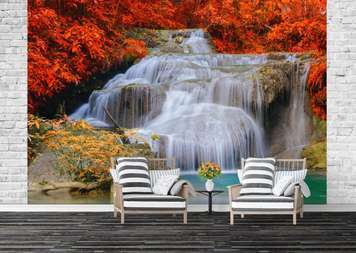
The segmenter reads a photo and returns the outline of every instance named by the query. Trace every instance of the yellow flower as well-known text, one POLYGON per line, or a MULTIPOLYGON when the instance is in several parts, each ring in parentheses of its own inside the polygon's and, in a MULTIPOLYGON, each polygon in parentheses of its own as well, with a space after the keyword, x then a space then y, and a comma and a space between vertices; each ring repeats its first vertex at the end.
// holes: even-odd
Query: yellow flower
POLYGON ((209 179, 211 179, 215 177, 220 175, 221 171, 220 167, 218 164, 211 162, 205 162, 207 163, 203 163, 199 166, 198 173, 200 176, 209 179))

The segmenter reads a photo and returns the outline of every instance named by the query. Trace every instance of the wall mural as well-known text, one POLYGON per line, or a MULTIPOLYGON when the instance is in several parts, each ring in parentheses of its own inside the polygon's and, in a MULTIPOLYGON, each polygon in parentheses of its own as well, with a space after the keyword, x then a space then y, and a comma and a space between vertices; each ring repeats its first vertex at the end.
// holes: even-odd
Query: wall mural
MULTIPOLYGON (((240 159, 250 157, 307 158, 307 174, 305 180, 311 191, 311 197, 304 201, 309 204, 326 204, 326 0, 260 0, 218 1, 174 0, 134 1, 97 0, 45 1, 36 0, 29 3, 29 203, 78 204, 83 203, 111 203, 110 156, 174 157, 184 179, 189 180, 197 190, 205 189, 205 181, 197 172, 200 164, 212 161, 222 169, 222 173, 214 179, 215 189, 226 191, 215 198, 214 203, 227 203, 226 186, 240 182, 236 171, 241 167, 240 159)), ((192 199, 191 203, 206 203, 206 198, 201 195, 192 199)))

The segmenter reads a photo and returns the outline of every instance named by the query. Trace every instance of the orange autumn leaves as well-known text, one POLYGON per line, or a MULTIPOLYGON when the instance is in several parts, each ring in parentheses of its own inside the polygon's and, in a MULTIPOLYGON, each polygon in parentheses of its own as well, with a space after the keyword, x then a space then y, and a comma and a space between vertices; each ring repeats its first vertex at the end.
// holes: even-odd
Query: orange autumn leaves
POLYGON ((35 1, 29 4, 29 42, 28 46, 29 54, 29 109, 33 113, 39 105, 44 103, 54 95, 62 91, 68 85, 77 84, 122 62, 125 57, 143 57, 147 52, 143 42, 125 38, 122 30, 113 26, 112 7, 113 1, 88 0, 80 1, 35 1), (58 2, 62 4, 51 4, 58 2))
POLYGON ((315 115, 316 115, 323 120, 326 120, 326 107, 327 109, 326 100, 327 95, 326 80, 326 73, 327 69, 326 60, 326 56, 319 58, 319 61, 312 65, 312 67, 310 71, 308 85, 309 93, 312 94, 311 99, 311 107, 315 115))
POLYGON ((326 0, 237 0, 213 0, 209 1, 199 1, 203 3, 196 10, 197 17, 196 22, 209 31, 213 38, 213 42, 218 52, 237 53, 291 52, 306 52, 312 54, 314 59, 311 69, 308 82, 308 89, 311 99, 311 108, 315 115, 322 119, 326 119, 326 0))
POLYGON ((30 108, 34 112, 38 104, 45 103, 46 99, 61 91, 68 85, 76 84, 121 63, 127 57, 143 57, 147 52, 144 42, 132 38, 128 38, 125 32, 134 27, 161 29, 193 28, 198 27, 204 28, 211 34, 213 43, 219 52, 230 53, 259 53, 277 51, 300 52, 308 52, 312 54, 315 60, 311 69, 308 85, 308 89, 311 96, 311 106, 314 113, 322 119, 326 118, 326 0, 167 0, 154 0, 150 1, 136 0, 59 0, 53 1, 31 0, 29 4, 29 97, 30 108))
POLYGON ((44 142, 48 147, 51 150, 55 153, 57 158, 55 166, 62 173, 68 174, 73 181, 77 181, 85 183, 97 182, 102 183, 109 181, 108 172, 108 168, 110 168, 110 157, 119 155, 122 156, 133 156, 133 150, 126 146, 120 144, 119 140, 121 136, 118 134, 110 131, 96 130, 82 120, 78 122, 65 122, 60 129, 52 130, 47 132, 44 142))

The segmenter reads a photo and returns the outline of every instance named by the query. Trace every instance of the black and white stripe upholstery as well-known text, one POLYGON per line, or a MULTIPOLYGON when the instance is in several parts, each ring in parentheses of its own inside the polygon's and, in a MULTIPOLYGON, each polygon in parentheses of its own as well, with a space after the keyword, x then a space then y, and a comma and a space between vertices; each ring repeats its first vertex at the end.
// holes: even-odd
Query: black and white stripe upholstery
POLYGON ((274 183, 274 172, 275 158, 249 158, 245 161, 245 165, 242 172, 242 178, 241 183, 242 185, 240 193, 241 196, 246 195, 261 195, 272 194, 272 190, 274 183))
POLYGON ((154 210, 155 209, 185 209, 186 205, 185 199, 181 197, 177 196, 166 195, 150 194, 129 194, 124 196, 124 205, 125 209, 146 209, 144 210, 150 209, 154 210))
POLYGON ((278 210, 282 210, 284 211, 289 210, 293 210, 293 206, 294 200, 292 197, 277 196, 271 195, 244 195, 246 196, 241 196, 234 200, 233 200, 231 204, 233 209, 239 211, 261 211, 278 210))
POLYGON ((117 178, 119 183, 122 187, 123 194, 152 194, 151 184, 148 170, 148 166, 147 159, 143 157, 136 157, 128 158, 118 158, 116 168, 117 178))

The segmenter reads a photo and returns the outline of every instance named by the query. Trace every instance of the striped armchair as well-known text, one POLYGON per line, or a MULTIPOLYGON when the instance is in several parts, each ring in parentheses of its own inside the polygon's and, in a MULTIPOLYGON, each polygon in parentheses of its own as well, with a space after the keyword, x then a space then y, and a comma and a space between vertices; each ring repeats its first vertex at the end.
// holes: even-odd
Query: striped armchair
POLYGON ((293 224, 296 225, 297 219, 298 212, 301 218, 303 217, 303 212, 304 198, 299 185, 295 185, 293 196, 276 196, 272 194, 272 189, 275 183, 283 176, 292 176, 295 182, 305 179, 306 173, 306 159, 276 159, 271 158, 259 159, 250 158, 246 160, 241 159, 241 169, 238 170, 239 181, 244 183, 228 187, 230 208, 230 224, 234 225, 234 215, 240 214, 242 219, 247 214, 291 214, 293 217, 293 224))
POLYGON ((177 214, 183 214, 183 222, 187 224, 187 207, 188 189, 184 184, 178 196, 166 195, 160 195, 152 193, 152 187, 157 179, 162 176, 175 174, 179 176, 179 169, 175 169, 174 160, 170 159, 154 159, 148 160, 143 157, 135 157, 131 158, 125 157, 115 157, 111 159, 112 166, 111 173, 114 183, 113 195, 114 205, 114 216, 117 217, 117 213, 120 212, 121 221, 122 225, 125 221, 125 215, 133 213, 139 214, 144 213, 153 213, 160 214, 164 213, 177 214), (159 167, 156 165, 158 164, 162 165, 159 167))

